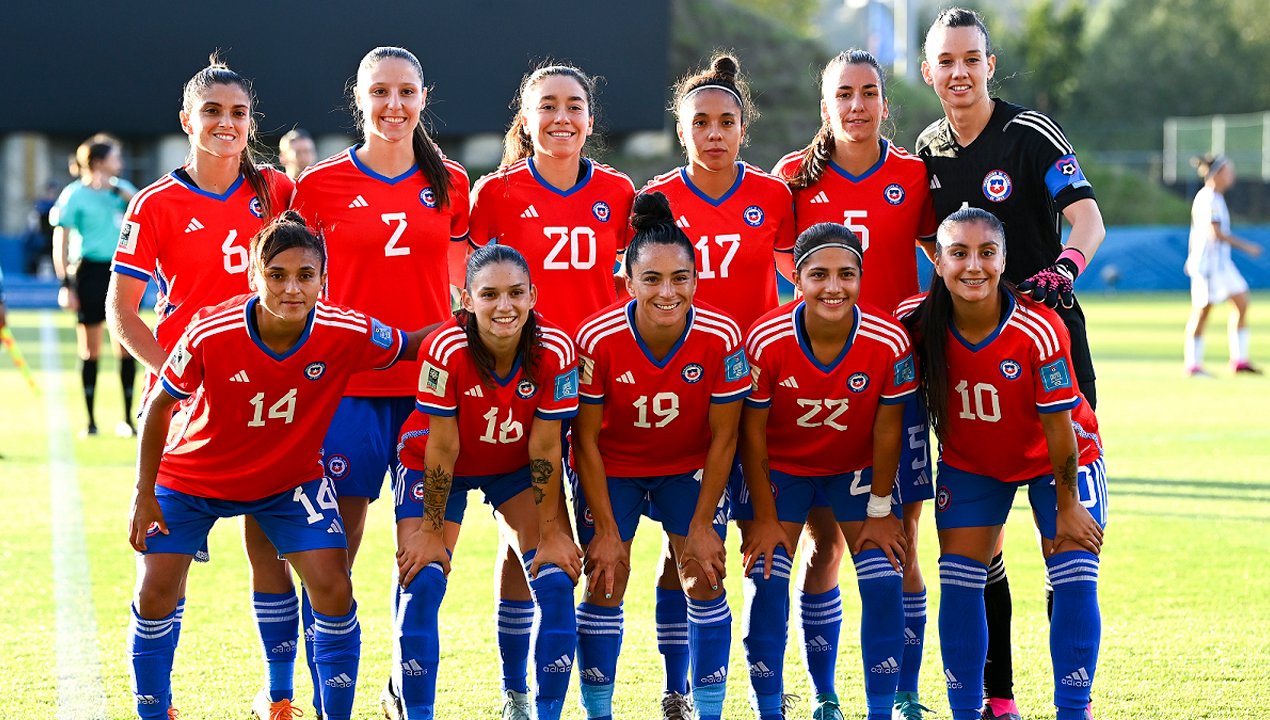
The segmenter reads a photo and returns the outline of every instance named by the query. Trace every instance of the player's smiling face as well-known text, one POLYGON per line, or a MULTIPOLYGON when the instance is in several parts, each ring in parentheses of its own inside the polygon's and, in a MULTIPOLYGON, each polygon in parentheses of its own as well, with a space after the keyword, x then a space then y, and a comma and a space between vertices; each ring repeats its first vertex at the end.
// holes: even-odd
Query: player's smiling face
POLYGON ((494 262, 483 267, 474 274, 468 288, 463 290, 461 297, 462 306, 476 317, 479 334, 488 342, 515 345, 519 340, 520 334, 536 303, 537 294, 527 272, 517 264, 509 262, 494 262))
POLYGON ((410 142, 423 110, 426 94, 421 78, 413 65, 404 59, 393 57, 386 57, 359 74, 355 94, 357 105, 362 115, 364 135, 369 139, 373 137, 390 142, 410 142))
POLYGON ((842 248, 826 248, 812 252, 798 269, 795 279, 795 284, 803 295, 809 318, 827 322, 839 322, 849 317, 859 294, 861 273, 859 258, 854 253, 842 248))
POLYGON ((708 89, 692 93, 682 101, 678 110, 679 121, 677 127, 678 137, 683 144, 692 170, 704 170, 710 172, 732 172, 745 134, 741 108, 735 97, 724 90, 708 89))
POLYGON ((321 269, 322 260, 317 252, 309 248, 293 247, 282 251, 266 261, 264 267, 256 266, 253 284, 260 299, 260 304, 266 312, 260 319, 262 323, 271 322, 269 316, 288 324, 303 323, 316 303, 325 281, 325 276, 321 269))
POLYGON ((696 276, 693 257, 688 256, 680 245, 648 244, 643 247, 638 258, 631 265, 631 277, 627 279, 628 290, 636 301, 636 318, 641 332, 659 330, 682 329, 695 294, 696 276))
POLYGON ((575 158, 580 155, 587 138, 592 134, 594 121, 585 88, 574 78, 567 75, 548 75, 526 90, 522 103, 525 130, 531 137, 535 153, 557 158, 575 158))
POLYGON ((976 26, 956 27, 952 28, 939 26, 931 29, 926 42, 926 58, 922 64, 922 76, 926 83, 932 86, 945 108, 966 108, 981 102, 989 102, 988 81, 992 78, 995 67, 995 56, 987 53, 987 40, 976 26))
POLYGON ((880 135, 880 125, 889 115, 889 105, 883 96, 882 82, 876 69, 866 63, 841 63, 824 75, 822 86, 821 114, 832 130, 835 139, 839 142, 877 142, 880 135))
POLYGON ((938 237, 935 270, 951 293, 955 302, 978 302, 996 297, 1006 258, 1001 238, 982 222, 965 222, 954 225, 946 236, 942 231, 938 237))
POLYGON ((240 86, 233 84, 213 84, 205 89, 190 108, 182 110, 180 117, 182 127, 189 136, 194 151, 224 158, 238 157, 246 147, 250 136, 252 122, 250 98, 240 86))

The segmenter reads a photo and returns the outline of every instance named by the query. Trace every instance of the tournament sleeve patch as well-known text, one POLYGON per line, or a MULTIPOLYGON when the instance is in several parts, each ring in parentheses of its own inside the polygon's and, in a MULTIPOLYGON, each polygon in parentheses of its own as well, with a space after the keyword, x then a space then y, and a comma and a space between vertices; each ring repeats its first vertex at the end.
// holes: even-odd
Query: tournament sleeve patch
POLYGON ((1053 362, 1041 367, 1039 371, 1043 389, 1047 392, 1072 387, 1071 375, 1065 358, 1059 358, 1053 362))
POLYGON ((595 362, 591 357, 579 354, 578 358, 579 362, 580 383, 590 385, 593 381, 593 374, 595 362))
POLYGON ((751 377, 751 390, 754 392, 758 391, 761 372, 761 368, 757 365, 752 365, 750 373, 751 377))
POLYGON ((135 221, 125 221, 122 225, 118 242, 117 247, 118 252, 124 253, 130 255, 135 253, 139 231, 139 224, 135 221))
POLYGON ((725 377, 726 381, 731 382, 739 380, 750 374, 750 367, 743 348, 739 348, 736 352, 726 357, 724 362, 725 366, 725 377))
POLYGON ((440 397, 444 397, 449 375, 448 371, 434 365, 430 362, 425 362, 421 370, 418 391, 422 393, 428 393, 440 397))
POLYGON ((167 362, 169 366, 178 377, 183 377, 186 368, 191 357, 190 352, 186 346, 186 342, 184 338, 178 343, 167 362))
POLYGON ((554 400, 557 401, 568 399, 574 399, 578 397, 578 368, 571 368, 569 371, 556 376, 554 387, 554 400))
POLYGON ((372 324, 371 339, 372 343, 382 348, 387 349, 391 347, 393 343, 393 329, 372 317, 371 319, 372 324))
POLYGON ((894 383, 897 386, 906 384, 915 380, 915 367, 912 355, 908 355, 893 365, 894 383))

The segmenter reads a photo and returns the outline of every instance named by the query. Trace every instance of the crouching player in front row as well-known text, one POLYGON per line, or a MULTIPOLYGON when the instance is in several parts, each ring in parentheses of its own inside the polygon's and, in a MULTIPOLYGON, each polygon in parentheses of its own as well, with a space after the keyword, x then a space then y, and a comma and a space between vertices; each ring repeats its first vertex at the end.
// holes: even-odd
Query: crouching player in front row
MULTIPOLYGON (((820 223, 805 230, 794 245, 795 284, 803 297, 763 315, 749 332, 746 348, 752 365, 753 385, 741 421, 741 456, 755 517, 742 534, 746 576, 745 637, 755 708, 761 720, 782 719, 782 682, 789 594, 790 548, 797 547, 799 535, 817 496, 827 498, 848 543, 855 566, 862 606, 861 639, 869 720, 890 720, 904 646, 901 576, 907 542, 892 495, 904 434, 904 404, 916 394, 917 382, 909 336, 895 319, 856 305, 861 282, 863 249, 857 235, 839 223, 820 223)), ((834 698, 816 698, 817 717, 841 717, 834 698)))
POLYGON ((572 430, 574 464, 589 512, 578 508, 577 527, 585 546, 586 598, 578 608, 578 652, 582 702, 588 718, 612 718, 611 703, 623 625, 622 601, 630 573, 631 542, 646 502, 661 520, 678 560, 678 573, 687 598, 688 638, 694 707, 701 720, 721 718, 727 679, 731 616, 722 583, 726 568, 723 542, 714 525, 734 457, 741 401, 749 392, 749 372, 739 327, 729 317, 693 303, 697 277, 693 245, 676 224, 665 196, 654 192, 636 197, 631 222, 636 232, 625 253, 626 286, 634 298, 602 311, 583 324, 578 332, 581 374, 581 408, 572 430))
POLYGON ((349 576, 345 537, 330 481, 324 478, 320 455, 322 439, 351 374, 386 367, 416 354, 423 333, 406 334, 350 309, 318 300, 326 277, 324 248, 297 213, 289 212, 267 224, 251 242, 251 282, 256 295, 243 295, 197 313, 161 370, 162 392, 154 393, 143 418, 129 539, 141 558, 128 645, 138 712, 142 718, 167 718, 175 638, 176 610, 181 580, 217 518, 252 515, 281 554, 297 569, 312 599, 316 620, 315 653, 326 720, 347 720, 351 714, 360 653, 360 630, 349 576))
POLYGON ((1097 596, 1099 557, 1107 515, 1105 470, 1097 419, 1074 382, 1070 338, 1057 313, 1016 293, 1001 277, 1007 258, 1003 226, 990 212, 966 207, 951 214, 938 228, 934 279, 927 293, 904 302, 898 313, 916 341, 924 395, 942 450, 937 472, 936 521, 941 549, 939 626, 952 720, 978 720, 983 702, 983 669, 988 646, 983 597, 989 563, 1018 488, 1026 486, 1039 532, 1049 580, 1054 589, 1050 641, 1058 720, 1089 719, 1088 704, 1097 661, 1101 624, 1097 596))
POLYGON ((414 720, 433 718, 439 657, 438 614, 470 489, 480 489, 497 516, 502 536, 512 540, 522 560, 538 617, 533 627, 530 655, 536 664, 535 717, 544 720, 559 719, 569 683, 575 647, 573 587, 581 571, 581 555, 561 514, 561 421, 578 413, 577 361, 573 343, 564 332, 538 317, 534 310, 537 294, 524 256, 507 245, 490 244, 476 250, 468 259, 461 311, 426 338, 415 411, 403 427, 401 450, 402 472, 395 485, 400 590, 397 606, 393 686, 400 689, 400 697, 386 699, 386 715, 414 720))

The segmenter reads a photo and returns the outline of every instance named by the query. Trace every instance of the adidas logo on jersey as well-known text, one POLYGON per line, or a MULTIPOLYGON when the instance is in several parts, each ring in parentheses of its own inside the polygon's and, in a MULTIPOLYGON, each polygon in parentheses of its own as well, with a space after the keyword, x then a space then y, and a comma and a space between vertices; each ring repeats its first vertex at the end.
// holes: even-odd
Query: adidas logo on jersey
POLYGON ((568 673, 572 669, 573 659, 569 654, 564 654, 548 665, 543 667, 542 670, 549 673, 568 673))
POLYGON ((880 674, 893 674, 898 672, 900 668, 894 657, 888 657, 886 660, 871 667, 869 672, 880 674))
POLYGON ((941 189, 942 187, 938 178, 936 175, 932 175, 930 181, 929 185, 929 189, 941 189))
POLYGON ((190 233, 199 230, 203 229, 203 224, 196 218, 191 218, 185 229, 184 233, 190 233))
POLYGON ((337 676, 329 679, 324 682, 329 687, 345 689, 350 688, 354 686, 354 680, 346 673, 341 673, 337 676))
POLYGON ((1087 671, 1084 667, 1080 668, 1061 679, 1061 684, 1066 686, 1083 687, 1090 687, 1092 683, 1087 671))
POLYGON ((830 645, 822 636, 818 635, 810 640, 806 641, 805 645, 809 651, 819 653, 828 651, 832 648, 830 645))
POLYGON ((347 208, 359 208, 368 207, 369 203, 365 200, 363 196, 358 195, 353 201, 348 204, 347 208))
POLYGON ((800 385, 797 382, 795 377, 791 376, 779 382, 778 384, 783 387, 798 389, 800 385))
POLYGON ((725 682, 727 674, 727 666, 721 666, 721 667, 709 675, 699 678, 699 684, 716 684, 725 682))
POLYGON ((635 384, 635 379, 631 371, 627 371, 617 377, 616 381, 620 383, 629 384, 635 384))
POLYGON ((471 388, 464 392, 465 396, 478 398, 483 397, 483 392, 481 386, 478 385, 471 388))
POLYGON ((681 215, 675 222, 675 225, 683 230, 691 226, 686 216, 681 215))
POLYGON ((595 667, 583 669, 579 674, 580 679, 591 683, 604 685, 605 684, 611 684, 614 680, 604 675, 602 671, 595 667))
POLYGON ((528 208, 521 213, 520 218, 538 218, 539 214, 538 213, 532 204, 528 208))
POLYGON ((751 677, 766 678, 774 677, 775 673, 762 661, 750 664, 749 669, 751 677))
POLYGON ((326 532, 329 534, 344 534, 344 530, 339 518, 332 519, 332 522, 326 532))
POLYGON ((271 654, 282 654, 295 653, 299 644, 294 640, 286 640, 274 647, 270 650, 271 654))
POLYGON ((920 645, 922 641, 911 628, 905 628, 904 635, 905 645, 920 645))
POLYGON ((963 685, 955 676, 951 671, 946 669, 945 674, 946 684, 948 689, 961 689, 963 685))
POLYGON ((826 193, 822 190, 815 195, 810 201, 810 204, 824 204, 829 202, 829 199, 826 193))
POLYGON ((411 659, 407 662, 401 663, 402 673, 406 676, 422 676, 427 674, 427 669, 423 668, 415 659, 411 659))
POLYGON ((241 370, 229 379, 232 382, 250 382, 249 378, 245 370, 241 370))

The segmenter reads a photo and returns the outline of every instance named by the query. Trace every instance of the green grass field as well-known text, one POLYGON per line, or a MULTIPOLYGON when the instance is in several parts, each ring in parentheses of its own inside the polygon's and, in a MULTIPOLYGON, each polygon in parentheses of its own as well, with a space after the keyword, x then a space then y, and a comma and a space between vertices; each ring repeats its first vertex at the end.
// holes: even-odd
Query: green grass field
MULTIPOLYGON (((1100 421, 1107 452, 1111 517, 1102 563, 1103 642, 1094 695, 1098 719, 1264 717, 1270 710, 1270 538, 1270 423, 1262 413, 1270 401, 1270 377, 1231 376, 1225 369, 1224 318, 1215 317, 1209 335, 1211 381, 1182 378, 1180 352, 1187 300, 1178 295, 1084 298, 1099 377, 1100 421)), ((5 520, 0 526, 0 718, 134 717, 124 642, 135 570, 125 534, 133 479, 134 442, 109 435, 121 408, 111 361, 102 364, 97 414, 105 435, 85 440, 74 435, 84 424, 70 315, 13 311, 8 318, 44 392, 35 396, 7 358, 0 358, 0 496, 5 520), (59 696, 93 707, 94 677, 100 677, 99 714, 72 714, 59 706, 59 696), (46 319, 57 326, 48 368, 42 362, 40 326, 46 319), (69 429, 50 438, 58 414, 69 420, 69 429)), ((172 682, 183 718, 244 718, 263 679, 238 523, 223 522, 210 538, 213 561, 191 570, 184 627, 172 682)), ((491 519, 474 503, 455 560, 442 617, 442 662, 439 681, 440 718, 496 718, 500 703, 491 567, 496 537, 491 519)), ((1014 596, 1015 689, 1025 718, 1054 718, 1040 560, 1023 494, 1010 520, 1006 555, 1014 596)), ((393 564, 390 502, 374 503, 355 577, 364 642, 355 718, 379 717, 378 695, 390 670, 390 634, 387 608, 393 564)), ((618 718, 656 717, 662 676, 653 631, 652 586, 659 543, 657 529, 646 525, 635 542, 635 575, 626 605, 626 635, 615 698, 618 718)), ((938 717, 949 717, 940 671, 935 536, 930 510, 920 556, 930 584, 930 619, 921 695, 938 717)), ((858 600, 850 567, 843 568, 845 617, 838 683, 848 718, 864 716, 857 624, 858 600)), ((726 582, 736 622, 726 718, 751 718, 740 636, 741 598, 736 532, 728 540, 732 574, 726 582)), ((805 698, 797 717, 807 717, 808 682, 794 642, 787 663, 787 690, 805 698)), ((1257 304, 1253 357, 1270 364, 1270 316, 1257 304)), ((304 672, 297 679, 298 701, 306 708, 310 686, 304 672)), ((564 717, 579 719, 575 682, 564 717)))

